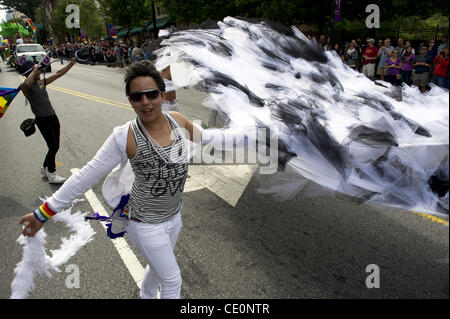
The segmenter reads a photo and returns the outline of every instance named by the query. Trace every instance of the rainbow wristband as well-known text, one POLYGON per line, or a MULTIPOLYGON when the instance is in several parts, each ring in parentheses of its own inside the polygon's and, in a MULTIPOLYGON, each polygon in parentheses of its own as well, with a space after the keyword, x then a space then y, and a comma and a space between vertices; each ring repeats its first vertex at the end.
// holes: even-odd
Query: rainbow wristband
POLYGON ((37 210, 34 211, 34 215, 40 222, 44 223, 49 219, 55 215, 56 213, 51 210, 48 206, 47 203, 42 204, 37 210))

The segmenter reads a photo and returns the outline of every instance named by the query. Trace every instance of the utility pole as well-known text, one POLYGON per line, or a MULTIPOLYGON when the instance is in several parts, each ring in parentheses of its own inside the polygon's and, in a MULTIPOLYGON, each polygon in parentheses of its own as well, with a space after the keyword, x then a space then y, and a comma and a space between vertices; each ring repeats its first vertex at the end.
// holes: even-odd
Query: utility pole
POLYGON ((330 30, 330 46, 333 50, 334 48, 334 44, 335 38, 334 31, 335 15, 335 11, 334 0, 331 0, 331 13, 330 30))
POLYGON ((42 1, 43 5, 41 12, 43 28, 44 38, 44 42, 46 42, 47 38, 47 33, 46 20, 46 0, 44 0, 42 1))
POLYGON ((152 20, 153 25, 154 39, 158 39, 158 31, 156 25, 156 16, 155 1, 152 1, 152 20))

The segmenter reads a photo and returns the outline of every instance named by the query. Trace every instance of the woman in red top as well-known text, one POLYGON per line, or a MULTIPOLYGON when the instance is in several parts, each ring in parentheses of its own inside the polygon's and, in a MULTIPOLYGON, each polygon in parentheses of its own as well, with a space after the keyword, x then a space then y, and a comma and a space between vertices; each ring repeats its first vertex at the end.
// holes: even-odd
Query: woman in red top
POLYGON ((449 52, 448 48, 444 48, 435 58, 433 62, 433 65, 437 65, 436 66, 433 73, 434 76, 433 83, 440 87, 444 88, 448 88, 448 78, 449 56, 449 52))

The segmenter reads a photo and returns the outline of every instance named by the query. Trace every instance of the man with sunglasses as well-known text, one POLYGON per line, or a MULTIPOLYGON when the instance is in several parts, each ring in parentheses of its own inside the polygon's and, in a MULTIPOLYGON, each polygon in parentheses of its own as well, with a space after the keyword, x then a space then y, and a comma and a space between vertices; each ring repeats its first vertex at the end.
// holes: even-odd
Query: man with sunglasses
POLYGON ((116 207, 122 197, 122 190, 117 192, 117 185, 105 188, 110 176, 119 176, 129 169, 132 175, 127 184, 133 185, 123 193, 129 192, 129 200, 123 210, 125 218, 124 227, 132 242, 140 251, 148 263, 142 285, 141 298, 156 298, 157 289, 160 284, 162 298, 180 298, 181 282, 181 274, 173 251, 181 226, 182 194, 187 175, 187 149, 185 143, 188 139, 197 143, 207 138, 205 132, 177 112, 162 112, 162 105, 165 95, 165 84, 160 74, 149 61, 133 62, 128 68, 125 75, 125 89, 130 103, 137 115, 136 119, 116 128, 91 161, 65 182, 63 186, 35 211, 22 217, 20 224, 26 223, 22 232, 24 236, 34 236, 41 228, 46 221, 92 187, 120 163, 120 168, 112 172, 105 181, 103 189, 104 198, 112 208, 116 207))

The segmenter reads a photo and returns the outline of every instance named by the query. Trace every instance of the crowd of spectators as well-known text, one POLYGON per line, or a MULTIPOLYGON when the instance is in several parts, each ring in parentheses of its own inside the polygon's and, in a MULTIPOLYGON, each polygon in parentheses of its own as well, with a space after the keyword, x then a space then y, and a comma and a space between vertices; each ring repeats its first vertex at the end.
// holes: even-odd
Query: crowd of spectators
POLYGON ((99 64, 105 64, 111 67, 123 67, 134 61, 138 61, 142 59, 150 59, 152 53, 158 46, 155 42, 149 41, 142 43, 136 43, 131 41, 127 43, 122 41, 92 41, 94 42, 80 43, 67 43, 59 45, 44 45, 44 48, 52 58, 59 59, 61 64, 64 64, 64 60, 69 60, 73 58, 77 50, 83 48, 88 48, 89 52, 89 59, 88 63, 92 65, 99 64))
MULTIPOLYGON (((399 38, 395 47, 391 42, 390 38, 376 40, 369 38, 365 43, 359 38, 346 43, 342 46, 336 43, 333 47, 329 45, 330 39, 322 35, 319 39, 319 44, 326 50, 334 50, 341 58, 343 62, 351 68, 362 73, 372 80, 380 80, 389 82, 396 86, 405 83, 409 85, 415 84, 423 92, 429 88, 428 84, 432 82, 441 87, 449 88, 449 58, 448 35, 444 36, 439 46, 432 40, 420 43, 417 47, 413 47, 410 41, 399 38)), ((83 47, 88 47, 90 54, 90 64, 104 63, 113 67, 123 67, 131 62, 150 58, 154 49, 159 47, 157 42, 148 41, 143 43, 116 41, 102 41, 77 44, 66 43, 59 46, 50 46, 46 48, 53 58, 59 58, 62 64, 65 59, 71 59, 77 50, 83 47)))
MULTIPOLYGON (((318 41, 324 50, 334 50, 346 65, 355 70, 362 73, 372 80, 380 80, 389 82, 395 85, 405 84, 418 86, 422 93, 429 89, 430 82, 444 88, 449 88, 449 48, 448 35, 445 35, 438 45, 432 40, 420 43, 414 47, 410 41, 399 38, 395 47, 391 42, 390 38, 376 40, 368 38, 365 43, 359 38, 347 42, 342 46, 338 44, 330 46, 330 39, 321 34, 318 41)), ((83 43, 67 43, 59 45, 43 45, 51 57, 59 59, 61 63, 74 57, 76 51, 86 46, 89 50, 89 64, 105 64, 112 67, 123 67, 131 62, 151 58, 153 51, 159 47, 159 40, 153 41, 149 40, 142 43, 138 42, 118 40, 114 41, 95 41, 83 43)), ((312 36, 308 35, 308 39, 312 40, 312 36)))
POLYGON ((413 47, 410 41, 406 41, 402 38, 397 39, 397 45, 394 46, 389 38, 383 39, 376 41, 369 37, 364 44, 360 39, 355 39, 348 42, 342 47, 337 44, 332 48, 329 44, 329 40, 322 36, 319 39, 319 44, 326 50, 334 50, 341 58, 346 65, 355 70, 362 73, 372 80, 380 80, 392 83, 394 85, 400 85, 403 83, 410 85, 417 85, 422 93, 429 89, 429 83, 432 82, 438 86, 444 88, 449 88, 449 48, 448 35, 444 35, 442 40, 438 46, 434 40, 419 43, 417 47, 413 47))

